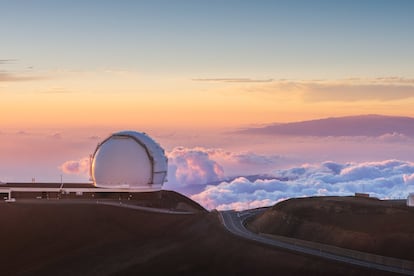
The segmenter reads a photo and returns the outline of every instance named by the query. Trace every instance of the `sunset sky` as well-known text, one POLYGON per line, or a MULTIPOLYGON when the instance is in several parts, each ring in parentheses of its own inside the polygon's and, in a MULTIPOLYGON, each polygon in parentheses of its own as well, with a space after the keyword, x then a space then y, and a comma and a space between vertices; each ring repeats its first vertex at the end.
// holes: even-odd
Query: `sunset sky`
POLYGON ((413 13, 414 3, 410 1, 28 1, 1 1, 0 28, 2 36, 0 73, 2 104, 1 123, 3 127, 27 128, 50 127, 108 126, 156 128, 235 126, 250 124, 300 120, 336 115, 370 113, 413 115, 412 100, 407 101, 407 89, 413 94, 414 58, 413 13), (323 87, 332 87, 329 93, 323 93, 323 87), (378 85, 383 92, 379 96, 375 92, 378 85), (388 93, 404 94, 387 98, 388 93), (348 96, 347 89, 354 95, 348 96))
MULTIPOLYGON (((189 148, 200 147, 204 149, 219 148, 225 151, 284 156, 289 160, 284 166, 335 159, 328 148, 322 148, 323 153, 314 158, 314 140, 281 142, 258 140, 252 145, 243 137, 223 135, 237 129, 274 123, 363 114, 376 114, 414 117, 414 2, 409 0, 367 1, 158 1, 14 1, 0 0, 0 181, 28 181, 35 176, 46 181, 58 180, 62 171, 58 168, 68 160, 81 160, 91 153, 99 141, 113 131, 131 129, 148 132, 170 152, 179 146, 189 148), (303 149, 304 158, 298 158, 303 149)), ((342 161, 369 161, 373 159, 406 158, 411 155, 403 148, 395 152, 386 150, 382 155, 375 148, 363 156, 353 155, 347 150, 337 156, 342 161)), ((88 176, 67 174, 69 180, 86 181, 88 176)), ((228 165, 230 174, 238 174, 237 165, 228 165)), ((338 141, 332 141, 332 149, 337 149, 338 141)), ((351 152, 359 153, 356 145, 351 152)), ((254 173, 255 166, 248 173, 254 173)))

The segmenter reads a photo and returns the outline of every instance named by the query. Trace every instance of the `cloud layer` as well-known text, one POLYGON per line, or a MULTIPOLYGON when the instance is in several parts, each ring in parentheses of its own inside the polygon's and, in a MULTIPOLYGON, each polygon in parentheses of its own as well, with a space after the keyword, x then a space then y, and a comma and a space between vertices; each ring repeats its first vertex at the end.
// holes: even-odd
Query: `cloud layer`
POLYGON ((354 78, 334 80, 291 80, 283 79, 274 81, 269 79, 267 84, 258 85, 255 87, 250 87, 245 90, 252 93, 283 94, 295 95, 297 98, 307 102, 344 102, 367 101, 381 101, 385 102, 410 98, 414 98, 414 79, 399 77, 380 77, 378 78, 354 78))
MULTIPOLYGON (((169 160, 169 180, 165 188, 180 191, 186 191, 191 198, 209 209, 235 209, 239 210, 272 205, 281 200, 294 197, 333 195, 352 195, 356 192, 364 192, 381 199, 392 198, 406 198, 409 192, 414 192, 414 162, 404 161, 395 159, 375 162, 339 162, 329 161, 312 164, 305 164, 286 169, 272 170, 274 178, 251 180, 244 177, 231 178, 231 181, 219 181, 229 176, 225 174, 224 169, 235 167, 239 169, 240 175, 248 175, 244 168, 275 167, 281 160, 281 156, 271 155, 263 155, 251 152, 236 152, 226 151, 222 149, 197 147, 193 148, 177 147, 167 153, 169 160)), ((89 157, 78 160, 67 161, 59 167, 63 173, 75 175, 87 175, 89 168, 89 157)), ((400 135, 391 135, 385 139, 400 139, 400 135)))
POLYGON ((274 80, 272 79, 262 79, 244 78, 196 78, 198 79, 193 79, 193 81, 210 82, 215 82, 234 83, 256 83, 271 82, 274 80))
POLYGON ((210 209, 245 209, 275 204, 277 202, 288 198, 308 196, 339 195, 352 195, 356 192, 364 192, 379 198, 406 198, 409 192, 414 192, 414 163, 400 160, 387 160, 379 162, 349 163, 324 162, 316 165, 305 164, 301 166, 275 172, 275 179, 269 180, 258 180, 251 182, 242 176, 230 182, 223 182, 216 186, 208 186, 201 192, 192 196, 192 199, 210 209))
POLYGON ((3 72, 0 71, 0 82, 12 82, 27 81, 40 79, 38 77, 34 77, 22 76, 14 74, 3 72))
POLYGON ((192 148, 180 147, 176 147, 168 153, 169 163, 169 186, 173 188, 192 185, 201 185, 222 180, 227 176, 238 175, 242 174, 245 175, 254 172, 258 173, 265 172, 274 167, 283 157, 276 155, 264 155, 251 152, 234 152, 228 151, 218 148, 212 148, 196 147, 192 148))
POLYGON ((414 97, 414 86, 405 84, 400 85, 390 84, 348 84, 344 83, 342 84, 309 84, 305 87, 303 96, 305 101, 315 102, 324 101, 361 101, 368 100, 389 101, 410 98, 414 97))

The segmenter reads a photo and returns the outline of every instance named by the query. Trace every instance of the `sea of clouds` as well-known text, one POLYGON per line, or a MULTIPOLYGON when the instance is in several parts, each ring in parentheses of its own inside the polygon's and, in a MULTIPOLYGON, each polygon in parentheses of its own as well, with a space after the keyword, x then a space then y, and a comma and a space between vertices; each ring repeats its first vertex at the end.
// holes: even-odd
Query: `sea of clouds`
POLYGON ((222 210, 233 209, 239 210, 271 205, 288 198, 332 195, 343 196, 352 195, 356 192, 363 192, 382 199, 389 199, 406 198, 409 193, 414 191, 414 163, 400 160, 387 160, 379 162, 347 163, 324 162, 319 164, 305 164, 301 166, 288 169, 275 171, 275 179, 250 181, 242 176, 229 182, 224 181, 217 185, 207 185, 202 192, 192 195, 191 198, 209 209, 218 209, 222 210))
POLYGON ((248 178, 241 176, 228 181, 218 181, 226 175, 219 160, 241 165, 246 162, 251 166, 275 165, 282 157, 261 155, 253 153, 234 153, 218 149, 208 149, 200 147, 194 148, 178 147, 169 152, 170 172, 170 182, 166 186, 179 191, 186 187, 196 185, 201 187, 198 192, 190 195, 192 199, 209 209, 235 209, 239 210, 271 205, 288 198, 310 196, 336 195, 341 196, 352 195, 356 192, 363 192, 382 199, 397 198, 406 198, 409 192, 414 192, 414 162, 399 160, 389 160, 370 162, 346 162, 342 163, 330 161, 295 166, 285 169, 272 170, 273 179, 257 179, 251 182, 248 178))
POLYGON ((236 152, 228 151, 218 148, 212 148, 196 147, 192 148, 180 147, 176 147, 167 153, 169 164, 169 174, 168 181, 172 187, 182 187, 194 185, 202 185, 208 183, 219 181, 225 179, 224 169, 227 173, 243 175, 267 171, 283 159, 280 155, 267 155, 257 154, 253 152, 236 152))
MULTIPOLYGON (((331 161, 308 163, 301 165, 291 166, 286 169, 275 169, 280 162, 284 160, 283 156, 258 154, 253 152, 232 152, 221 149, 197 147, 192 148, 176 147, 167 153, 169 160, 169 167, 168 182, 164 185, 165 189, 175 190, 184 193, 207 208, 220 210, 235 209, 239 210, 272 205, 282 200, 297 197, 334 195, 343 196, 352 195, 356 192, 368 193, 372 196, 383 199, 406 198, 409 193, 414 191, 414 162, 395 159, 371 162, 335 162, 331 161), (247 168, 256 170, 265 168, 273 177, 257 177, 253 180, 249 180, 248 176, 250 172, 247 168), (230 177, 224 172, 229 168, 239 168, 235 177, 230 177)), ((60 168, 64 173, 87 174, 89 166, 89 158, 83 158, 76 161, 68 161, 61 165, 60 168)))

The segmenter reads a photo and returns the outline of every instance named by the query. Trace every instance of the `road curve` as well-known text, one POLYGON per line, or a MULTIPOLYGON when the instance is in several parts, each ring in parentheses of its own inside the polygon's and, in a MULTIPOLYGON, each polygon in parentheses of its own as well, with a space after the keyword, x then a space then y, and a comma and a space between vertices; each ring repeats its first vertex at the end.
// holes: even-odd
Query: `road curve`
POLYGON ((244 221, 248 218, 256 215, 264 211, 262 208, 257 210, 249 210, 241 212, 229 211, 221 211, 220 213, 222 222, 225 228, 234 235, 268 245, 314 256, 358 266, 390 272, 408 275, 414 275, 414 271, 405 269, 401 267, 388 266, 363 260, 339 255, 315 249, 280 241, 262 236, 247 230, 244 225, 244 221))

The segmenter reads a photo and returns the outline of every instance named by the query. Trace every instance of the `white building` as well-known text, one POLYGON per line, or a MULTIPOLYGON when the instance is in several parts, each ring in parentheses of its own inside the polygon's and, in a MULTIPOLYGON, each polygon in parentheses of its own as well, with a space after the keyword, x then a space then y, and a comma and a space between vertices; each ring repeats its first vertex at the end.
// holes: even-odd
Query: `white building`
POLYGON ((5 200, 10 202, 16 198, 35 199, 85 198, 116 198, 120 199, 125 198, 129 199, 136 193, 157 191, 161 190, 163 184, 166 180, 168 165, 167 158, 161 146, 144 133, 132 131, 122 131, 111 135, 98 145, 94 153, 91 157, 90 173, 93 184, 87 183, 82 184, 58 183, 1 183, 0 188, 0 197, 5 200))
POLYGON ((407 206, 412 207, 414 207, 414 193, 410 193, 407 198, 407 206))
POLYGON ((132 131, 121 131, 111 135, 98 145, 92 157, 90 171, 91 179, 96 187, 109 188, 117 188, 150 191, 156 191, 161 189, 163 184, 166 180, 168 167, 167 158, 162 147, 151 138, 144 133, 132 131))

